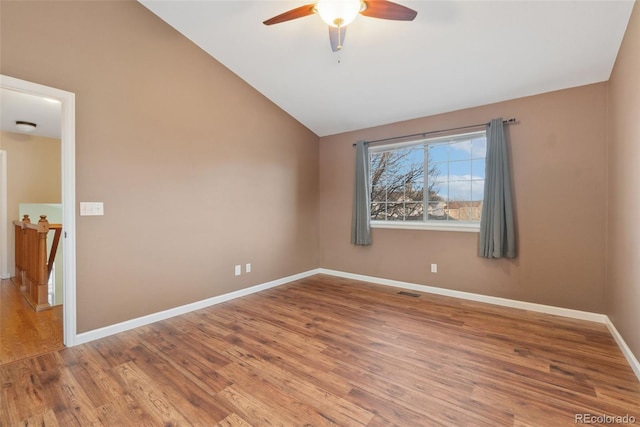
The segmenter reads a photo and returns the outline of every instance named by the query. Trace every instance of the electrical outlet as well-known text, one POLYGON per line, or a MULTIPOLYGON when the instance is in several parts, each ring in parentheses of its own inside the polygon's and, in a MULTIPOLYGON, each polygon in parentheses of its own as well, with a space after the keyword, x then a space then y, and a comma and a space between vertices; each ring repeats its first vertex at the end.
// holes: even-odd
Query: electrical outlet
POLYGON ((245 268, 245 273, 247 273, 251 272, 251 263, 246 263, 245 268))
POLYGON ((431 273, 437 273, 437 264, 431 264, 431 273))
POLYGON ((241 265, 235 265, 235 275, 237 276, 241 275, 242 271, 241 265))

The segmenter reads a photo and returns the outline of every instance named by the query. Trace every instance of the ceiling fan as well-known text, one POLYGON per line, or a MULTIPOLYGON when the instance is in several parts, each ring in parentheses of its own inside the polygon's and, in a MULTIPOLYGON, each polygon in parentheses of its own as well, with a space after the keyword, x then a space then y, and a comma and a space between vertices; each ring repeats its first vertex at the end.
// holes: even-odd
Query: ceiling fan
POLYGON ((347 26, 356 18, 358 14, 369 17, 389 20, 412 21, 417 15, 416 11, 396 3, 384 0, 319 0, 315 3, 306 5, 295 8, 264 21, 264 25, 272 25, 318 13, 324 22, 329 25, 329 31, 331 47, 334 52, 341 50, 347 26))

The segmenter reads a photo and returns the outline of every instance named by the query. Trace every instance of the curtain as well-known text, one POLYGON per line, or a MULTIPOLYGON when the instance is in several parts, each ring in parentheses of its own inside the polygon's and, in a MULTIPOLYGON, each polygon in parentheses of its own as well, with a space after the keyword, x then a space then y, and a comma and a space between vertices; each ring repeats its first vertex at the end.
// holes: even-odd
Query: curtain
POLYGON ((365 246, 371 244, 370 215, 370 185, 368 145, 363 141, 359 141, 356 145, 355 178, 354 198, 353 202, 352 225, 352 232, 351 243, 355 245, 360 245, 365 246))
POLYGON ((507 149, 504 134, 502 117, 491 121, 487 129, 487 143, 486 170, 484 192, 484 199, 481 220, 478 256, 486 258, 516 258, 516 248, 513 203, 512 197, 509 166, 507 149))

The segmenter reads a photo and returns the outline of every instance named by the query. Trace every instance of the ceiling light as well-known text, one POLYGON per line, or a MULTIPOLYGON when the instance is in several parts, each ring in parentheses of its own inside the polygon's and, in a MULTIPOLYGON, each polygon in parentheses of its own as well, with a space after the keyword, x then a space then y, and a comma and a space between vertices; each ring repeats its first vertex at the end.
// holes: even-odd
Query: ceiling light
POLYGON ((333 27, 344 27, 350 24, 356 17, 362 8, 363 2, 360 0, 319 0, 316 6, 316 10, 324 22, 333 27))
POLYGON ((24 132, 32 132, 36 129, 37 125, 35 123, 24 121, 16 121, 16 128, 21 131, 24 132))

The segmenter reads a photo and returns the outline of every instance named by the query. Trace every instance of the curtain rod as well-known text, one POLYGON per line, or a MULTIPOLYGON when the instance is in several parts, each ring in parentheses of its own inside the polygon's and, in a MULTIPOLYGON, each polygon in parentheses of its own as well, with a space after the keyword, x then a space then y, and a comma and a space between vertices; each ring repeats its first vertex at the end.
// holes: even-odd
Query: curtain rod
MULTIPOLYGON (((481 127, 482 126, 488 126, 491 122, 477 124, 465 126, 446 129, 425 132, 414 134, 392 137, 388 138, 369 141, 363 142, 367 145, 374 143, 383 142, 392 140, 408 138, 418 136, 423 136, 440 133, 458 130, 481 127)), ((504 125, 513 124, 518 124, 517 118, 511 118, 506 120, 502 120, 504 125)), ((357 146, 354 142, 353 147, 357 146)))

